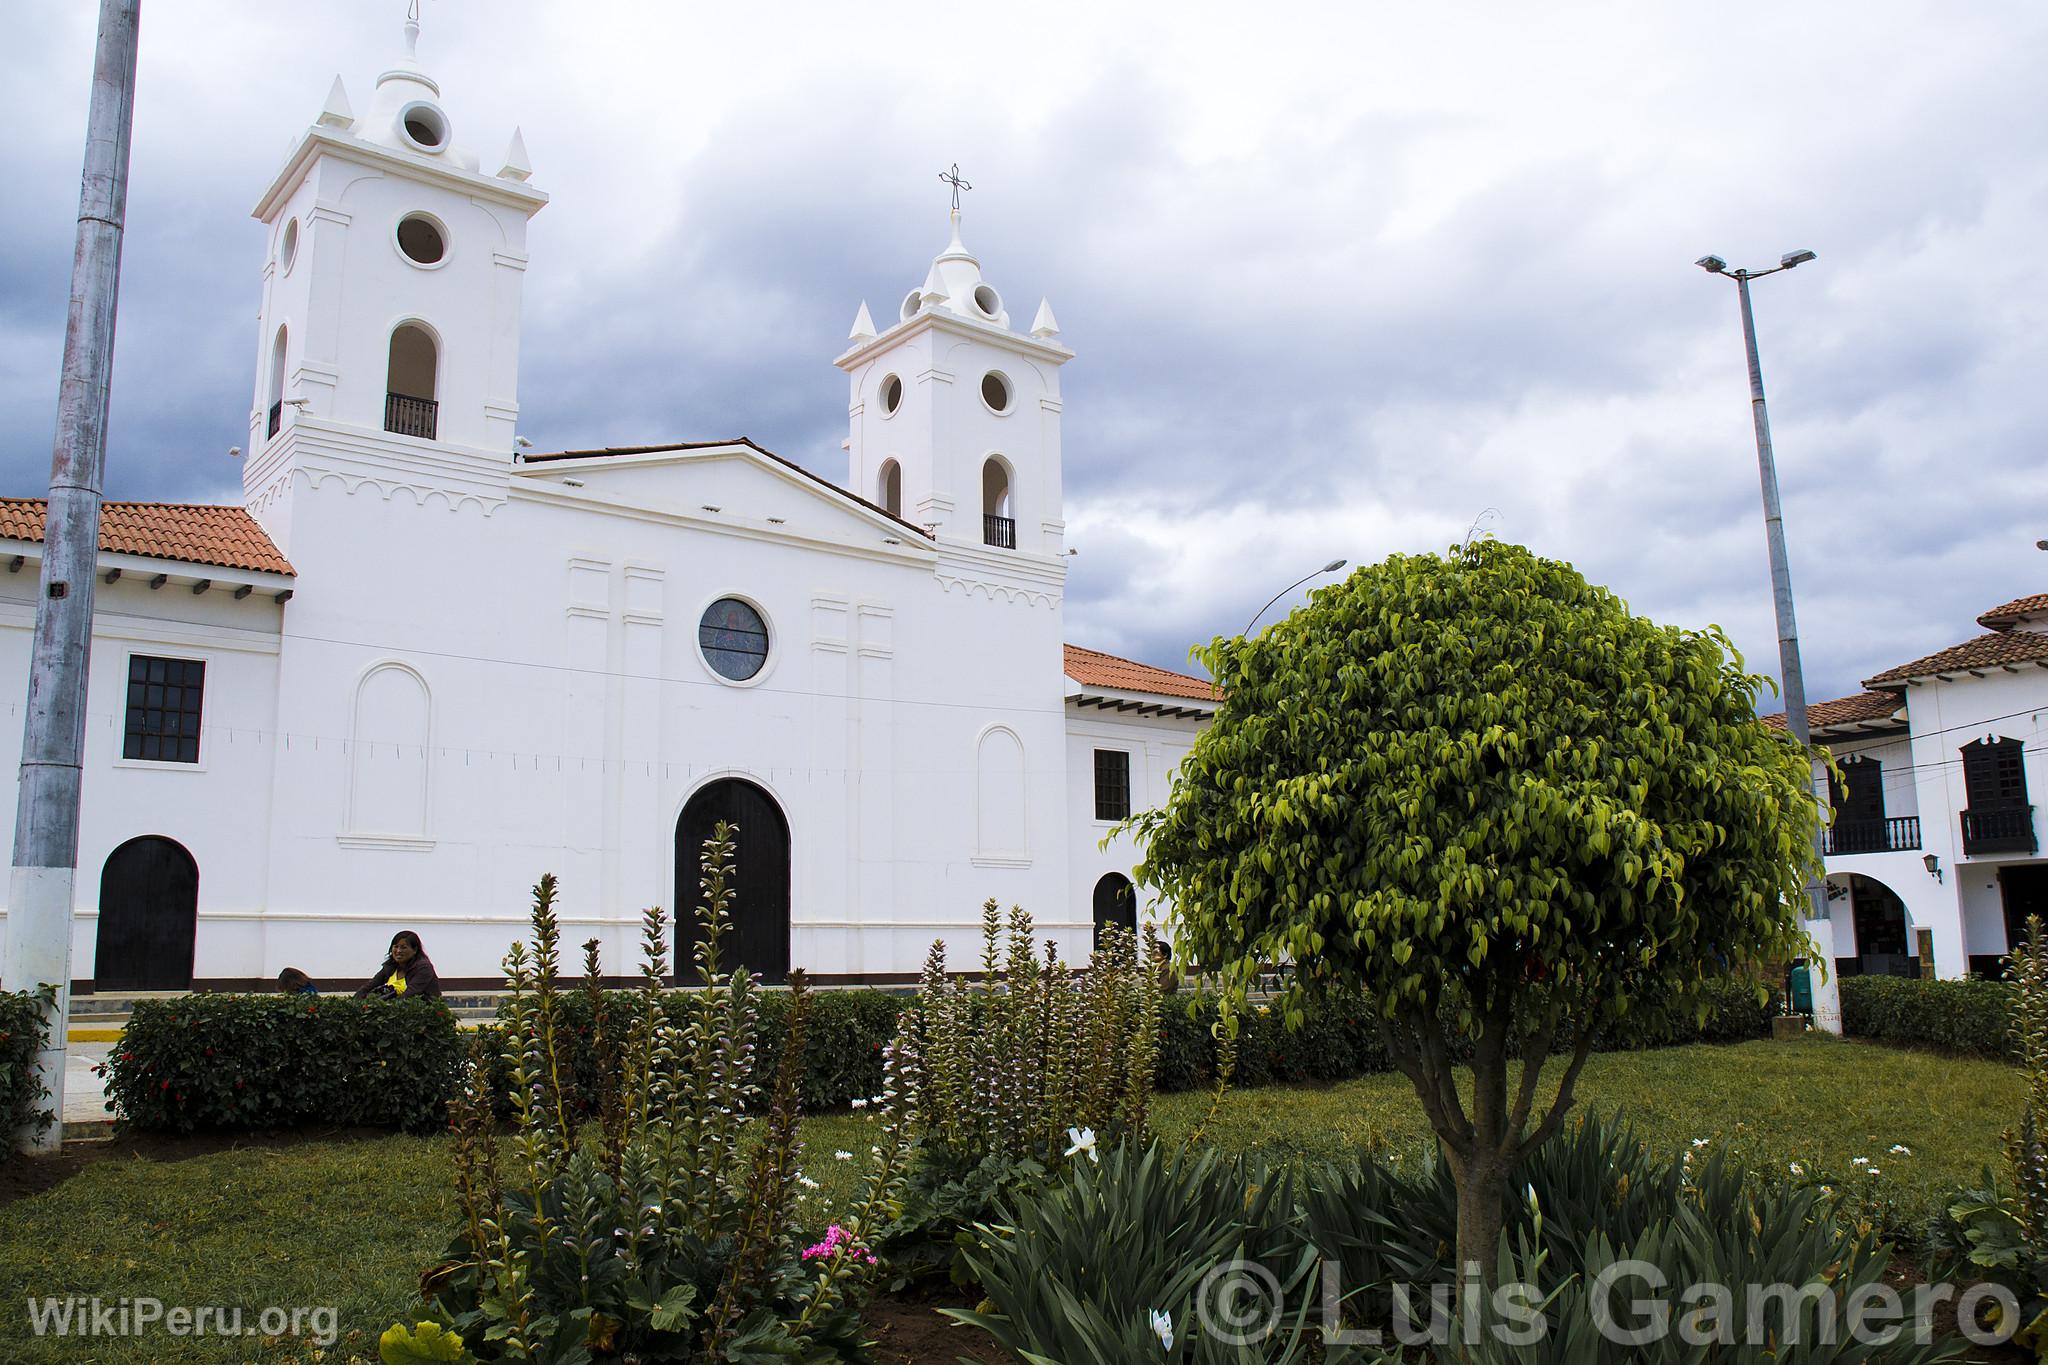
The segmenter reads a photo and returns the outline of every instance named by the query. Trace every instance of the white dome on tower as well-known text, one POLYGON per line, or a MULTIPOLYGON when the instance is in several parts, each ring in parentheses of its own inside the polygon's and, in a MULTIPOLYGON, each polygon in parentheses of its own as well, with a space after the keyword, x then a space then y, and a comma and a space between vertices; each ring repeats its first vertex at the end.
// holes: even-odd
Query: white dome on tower
POLYGON ((422 69, 416 56, 419 23, 409 17, 404 27, 405 52, 398 62, 378 76, 371 106, 350 130, 354 136, 370 142, 427 157, 473 173, 480 168, 476 153, 453 142, 453 125, 442 103, 439 84, 422 69))
POLYGON ((942 309, 955 315, 1009 329, 1009 316, 998 291, 983 279, 979 260, 963 246, 960 234, 960 212, 956 207, 951 214, 951 236, 947 248, 934 259, 924 284, 906 295, 901 307, 901 319, 906 321, 929 309, 942 309))

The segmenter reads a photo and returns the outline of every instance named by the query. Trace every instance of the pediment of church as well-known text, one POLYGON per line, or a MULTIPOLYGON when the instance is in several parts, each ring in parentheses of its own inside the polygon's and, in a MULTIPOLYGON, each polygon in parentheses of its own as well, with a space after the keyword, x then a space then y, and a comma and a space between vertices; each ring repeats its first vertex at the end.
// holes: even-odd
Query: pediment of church
POLYGON ((578 451, 532 456, 516 468, 515 484, 537 492, 550 488, 573 489, 577 498, 625 505, 640 511, 699 519, 708 517, 819 538, 875 545, 924 543, 923 531, 812 473, 743 439, 731 442, 578 451))

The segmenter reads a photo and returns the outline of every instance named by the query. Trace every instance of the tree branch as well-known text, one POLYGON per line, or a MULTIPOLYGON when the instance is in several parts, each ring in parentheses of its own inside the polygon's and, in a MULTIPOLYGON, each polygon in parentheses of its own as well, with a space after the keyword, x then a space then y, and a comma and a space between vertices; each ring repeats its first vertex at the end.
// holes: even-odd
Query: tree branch
POLYGON ((1590 1020, 1584 1024, 1576 1042, 1573 1058, 1560 1082, 1558 1091, 1550 1110, 1536 1130, 1522 1145, 1517 1156, 1526 1156, 1541 1147, 1555 1132, 1572 1104, 1575 1083, 1590 1053, 1596 1024, 1590 1020))
POLYGON ((1502 1155, 1507 1155, 1511 1147, 1519 1142, 1527 1123, 1542 1070, 1548 1059, 1557 1028, 1557 1017, 1554 1013, 1531 1039, 1522 1056, 1523 1069, 1513 1110, 1505 1128, 1502 1155))
POLYGON ((1439 1131, 1466 1145, 1473 1144, 1475 1135, 1457 1092, 1454 1068, 1436 1015, 1433 1011, 1429 1020, 1430 1027, 1416 1027, 1416 1034, 1424 1076, 1435 1093, 1443 1115, 1444 1126, 1439 1131))

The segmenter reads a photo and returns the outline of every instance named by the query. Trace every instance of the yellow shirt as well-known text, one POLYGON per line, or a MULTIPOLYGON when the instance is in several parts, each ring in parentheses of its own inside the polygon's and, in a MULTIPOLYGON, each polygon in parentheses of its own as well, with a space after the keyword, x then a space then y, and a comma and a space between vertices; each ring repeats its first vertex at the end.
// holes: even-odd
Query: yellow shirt
POLYGON ((395 994, 401 996, 407 992, 407 981, 403 971, 395 969, 385 983, 395 994))

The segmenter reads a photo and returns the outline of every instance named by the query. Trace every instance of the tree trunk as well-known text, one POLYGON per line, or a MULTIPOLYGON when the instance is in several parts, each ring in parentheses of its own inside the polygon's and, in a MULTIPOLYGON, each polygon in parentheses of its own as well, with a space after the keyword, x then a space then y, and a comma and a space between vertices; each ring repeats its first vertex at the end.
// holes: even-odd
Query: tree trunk
POLYGON ((1490 1290, 1495 1284, 1499 1243, 1504 1223, 1504 1208, 1510 1165, 1498 1159, 1484 1156, 1464 1163, 1457 1182, 1458 1204, 1457 1242, 1458 1270, 1456 1280, 1462 1295, 1468 1281, 1474 1279, 1490 1290))

